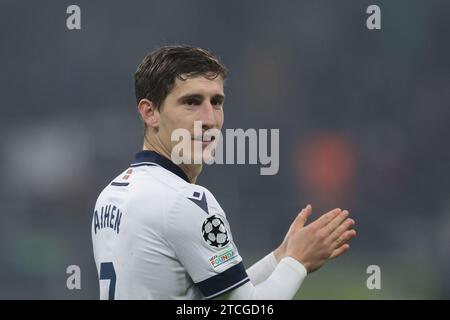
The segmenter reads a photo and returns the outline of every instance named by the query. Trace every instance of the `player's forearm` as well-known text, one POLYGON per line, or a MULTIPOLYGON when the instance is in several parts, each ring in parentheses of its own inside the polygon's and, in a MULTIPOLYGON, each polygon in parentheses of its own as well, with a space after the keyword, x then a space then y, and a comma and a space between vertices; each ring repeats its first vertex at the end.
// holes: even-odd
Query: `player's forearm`
POLYGON ((221 297, 222 299, 237 300, 288 300, 294 298, 302 283, 307 274, 307 271, 301 263, 290 257, 286 257, 281 260, 268 278, 255 286, 250 282, 249 282, 221 297))
POLYGON ((271 253, 267 255, 263 258, 258 261, 254 264, 248 269, 246 270, 251 282, 255 286, 264 281, 270 276, 277 266, 278 262, 273 251, 271 253))

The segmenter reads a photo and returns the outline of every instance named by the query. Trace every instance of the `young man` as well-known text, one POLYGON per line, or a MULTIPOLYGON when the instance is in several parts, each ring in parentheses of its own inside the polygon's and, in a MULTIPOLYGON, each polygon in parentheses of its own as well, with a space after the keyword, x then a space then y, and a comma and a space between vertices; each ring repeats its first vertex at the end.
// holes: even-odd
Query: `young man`
POLYGON ((175 129, 186 129, 191 135, 192 151, 196 145, 203 150, 213 141, 209 137, 194 135, 194 122, 201 121, 203 133, 210 129, 221 129, 223 124, 224 82, 228 72, 215 56, 203 49, 186 46, 167 46, 148 54, 138 68, 135 77, 135 87, 138 109, 145 126, 143 150, 137 154, 134 162, 102 191, 96 203, 92 225, 92 237, 95 260, 99 275, 100 299, 209 299, 213 298, 234 299, 293 299, 307 273, 316 270, 328 260, 339 256, 349 248, 347 241, 355 236, 354 221, 348 218, 348 212, 336 208, 305 227, 305 223, 312 210, 309 205, 301 211, 292 224, 282 244, 274 251, 246 270, 235 244, 224 212, 212 194, 205 188, 194 184, 202 168, 201 164, 182 163, 178 167, 171 159, 171 152, 178 141, 172 141, 171 136, 175 129))

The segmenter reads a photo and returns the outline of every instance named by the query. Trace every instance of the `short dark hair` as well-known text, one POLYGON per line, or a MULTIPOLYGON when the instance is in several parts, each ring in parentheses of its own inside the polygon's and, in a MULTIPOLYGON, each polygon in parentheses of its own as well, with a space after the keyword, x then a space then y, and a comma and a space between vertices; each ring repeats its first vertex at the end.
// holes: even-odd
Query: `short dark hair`
POLYGON ((142 99, 146 98, 154 104, 158 110, 167 96, 173 88, 175 83, 175 79, 185 80, 181 75, 192 76, 197 76, 201 75, 211 79, 221 76, 224 81, 228 74, 227 68, 208 50, 190 46, 163 46, 150 53, 146 56, 138 67, 134 76, 135 84, 135 92, 137 103, 142 99))

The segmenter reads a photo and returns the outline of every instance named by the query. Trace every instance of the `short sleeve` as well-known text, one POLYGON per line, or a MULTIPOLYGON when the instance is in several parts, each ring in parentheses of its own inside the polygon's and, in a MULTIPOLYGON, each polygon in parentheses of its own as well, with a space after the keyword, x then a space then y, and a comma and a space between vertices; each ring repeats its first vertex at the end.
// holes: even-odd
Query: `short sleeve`
POLYGON ((210 299, 236 288, 249 281, 249 279, 232 236, 229 224, 223 211, 211 193, 205 188, 194 185, 190 185, 179 194, 167 213, 166 230, 167 240, 172 247, 177 257, 205 298, 210 299))

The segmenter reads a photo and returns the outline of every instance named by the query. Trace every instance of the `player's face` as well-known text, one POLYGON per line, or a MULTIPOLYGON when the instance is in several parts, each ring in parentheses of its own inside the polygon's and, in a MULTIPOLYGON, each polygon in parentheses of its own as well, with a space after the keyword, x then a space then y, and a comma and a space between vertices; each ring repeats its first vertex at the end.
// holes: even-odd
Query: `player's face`
POLYGON ((219 76, 212 80, 200 75, 195 77, 190 77, 183 81, 177 78, 174 87, 161 106, 160 111, 160 118, 158 132, 159 137, 167 150, 171 152, 173 148, 180 141, 171 141, 171 136, 173 131, 180 128, 188 130, 191 135, 191 148, 193 156, 194 144, 202 145, 197 150, 203 150, 211 143, 216 143, 217 141, 208 140, 208 137, 203 135, 206 130, 211 129, 221 129, 223 124, 224 115, 223 111, 224 95, 224 86, 223 79, 219 76), (201 132, 201 136, 194 135, 194 121, 201 121, 202 125, 201 132))

